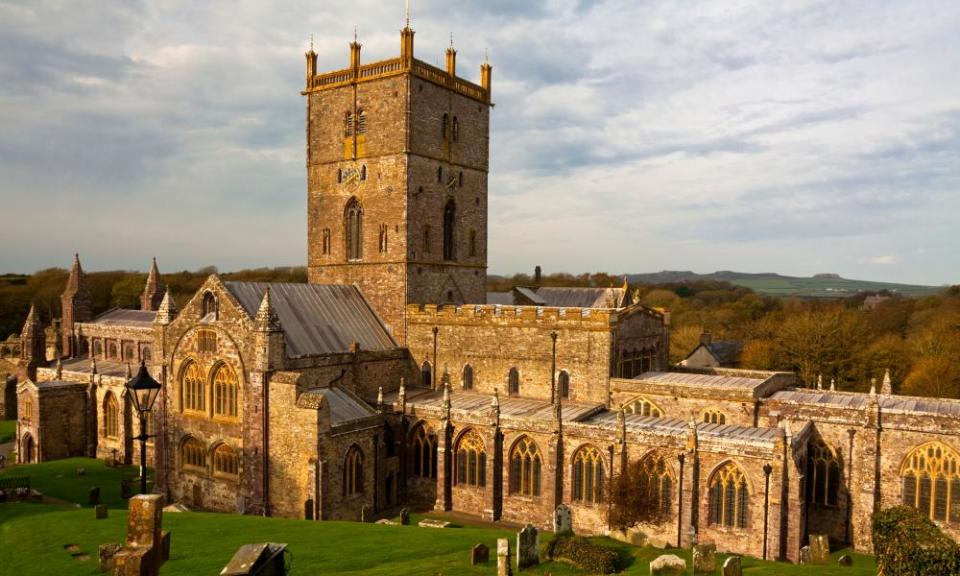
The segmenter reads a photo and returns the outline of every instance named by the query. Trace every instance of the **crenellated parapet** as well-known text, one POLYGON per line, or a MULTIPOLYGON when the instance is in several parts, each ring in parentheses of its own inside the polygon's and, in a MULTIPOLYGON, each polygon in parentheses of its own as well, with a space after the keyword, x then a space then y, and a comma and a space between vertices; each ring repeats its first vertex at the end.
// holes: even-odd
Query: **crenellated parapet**
POLYGON ((573 308, 533 306, 493 305, 484 304, 464 305, 408 304, 406 308, 408 324, 495 324, 499 326, 509 326, 546 328, 547 327, 609 330, 620 318, 621 312, 613 309, 573 308))

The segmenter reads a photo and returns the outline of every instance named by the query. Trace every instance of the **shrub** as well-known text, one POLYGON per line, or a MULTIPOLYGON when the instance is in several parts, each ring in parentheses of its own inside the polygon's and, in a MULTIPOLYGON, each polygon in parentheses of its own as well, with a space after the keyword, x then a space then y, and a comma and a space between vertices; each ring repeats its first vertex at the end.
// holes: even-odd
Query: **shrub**
POLYGON ((557 535, 549 544, 546 551, 549 559, 567 561, 592 574, 614 574, 620 569, 620 556, 616 550, 593 543, 582 537, 577 537, 566 533, 557 535))
POLYGON ((880 511, 873 516, 872 531, 875 554, 877 559, 878 574, 893 576, 960 575, 960 547, 940 530, 930 519, 911 508, 900 506, 880 511))

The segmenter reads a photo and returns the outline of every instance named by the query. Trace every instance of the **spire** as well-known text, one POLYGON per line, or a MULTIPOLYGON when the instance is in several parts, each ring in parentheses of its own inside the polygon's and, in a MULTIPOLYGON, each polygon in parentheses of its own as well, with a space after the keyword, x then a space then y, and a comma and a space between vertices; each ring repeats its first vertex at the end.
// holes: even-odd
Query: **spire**
POLYGON ((271 303, 271 292, 269 287, 267 287, 255 318, 256 330, 264 332, 274 332, 282 330, 279 319, 274 310, 271 303))
POLYGON ((881 394, 886 395, 892 395, 892 382, 889 369, 886 368, 882 383, 881 394))
POLYGON ((161 303, 165 289, 165 286, 160 279, 160 274, 157 265, 156 259, 154 256, 151 266, 141 298, 141 310, 150 311, 156 311, 161 303))
POLYGON ((61 296, 61 341, 60 348, 63 355, 67 357, 73 357, 78 355, 79 348, 75 327, 76 323, 91 320, 93 316, 92 300, 86 285, 84 273, 79 260, 79 255, 75 253, 74 259, 64 292, 61 296))
POLYGON ((30 364, 37 365, 43 363, 46 355, 45 334, 41 323, 35 309, 35 305, 32 303, 21 333, 21 345, 20 358, 30 364))
POLYGON ((176 317, 178 312, 175 302, 170 293, 169 287, 167 287, 164 295, 157 309, 157 313, 154 322, 158 324, 167 325, 171 323, 176 317))
POLYGON ((876 396, 876 378, 871 378, 871 382, 870 393, 869 391, 870 396, 876 396))
POLYGON ((410 29, 410 15, 411 11, 410 6, 410 0, 405 0, 405 29, 410 29))
POLYGON ((456 76, 456 58, 457 52, 454 47, 453 42, 453 35, 451 32, 450 39, 450 45, 446 51, 446 67, 447 73, 451 76, 456 76))
POLYGON ((84 274, 80 263, 78 253, 75 253, 75 256, 68 279, 65 291, 65 294, 77 294, 83 287, 84 274))
POLYGON ((492 67, 489 62, 487 51, 485 48, 484 55, 484 61, 481 67, 481 87, 485 90, 487 103, 492 100, 492 67))

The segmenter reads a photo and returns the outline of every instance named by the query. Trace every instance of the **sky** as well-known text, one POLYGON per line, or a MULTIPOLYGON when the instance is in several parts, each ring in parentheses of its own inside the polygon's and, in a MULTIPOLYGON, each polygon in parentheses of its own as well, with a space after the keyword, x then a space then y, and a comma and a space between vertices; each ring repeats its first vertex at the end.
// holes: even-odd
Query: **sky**
MULTIPOLYGON (((852 278, 935 285, 960 283, 960 3, 953 0, 780 1, 604 0, 412 0, 416 58, 439 65, 453 34, 460 75, 477 82, 485 50, 493 67, 489 195, 489 272, 494 273, 545 271, 630 273, 669 270, 768 272, 799 275, 833 272, 852 278)), ((215 265, 221 270, 306 263, 304 55, 312 33, 321 71, 345 68, 356 26, 364 62, 398 56, 404 1, 208 1, 0 0, 0 272, 28 272, 52 266, 68 267, 76 251, 87 269, 146 269, 155 255, 163 272, 215 265)))

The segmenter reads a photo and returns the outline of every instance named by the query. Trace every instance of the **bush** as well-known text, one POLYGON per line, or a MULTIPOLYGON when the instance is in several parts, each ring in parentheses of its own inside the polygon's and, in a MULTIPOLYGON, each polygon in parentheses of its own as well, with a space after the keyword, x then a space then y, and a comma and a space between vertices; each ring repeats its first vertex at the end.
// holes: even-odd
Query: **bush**
POLYGON ((568 534, 558 534, 550 543, 547 548, 547 557, 552 560, 560 560, 569 562, 592 574, 615 574, 620 568, 620 556, 616 550, 593 543, 582 537, 578 537, 568 534))
POLYGON ((960 575, 960 547, 940 530, 930 519, 911 508, 900 506, 880 511, 874 515, 872 525, 873 544, 877 561, 878 573, 888 576, 960 575))

